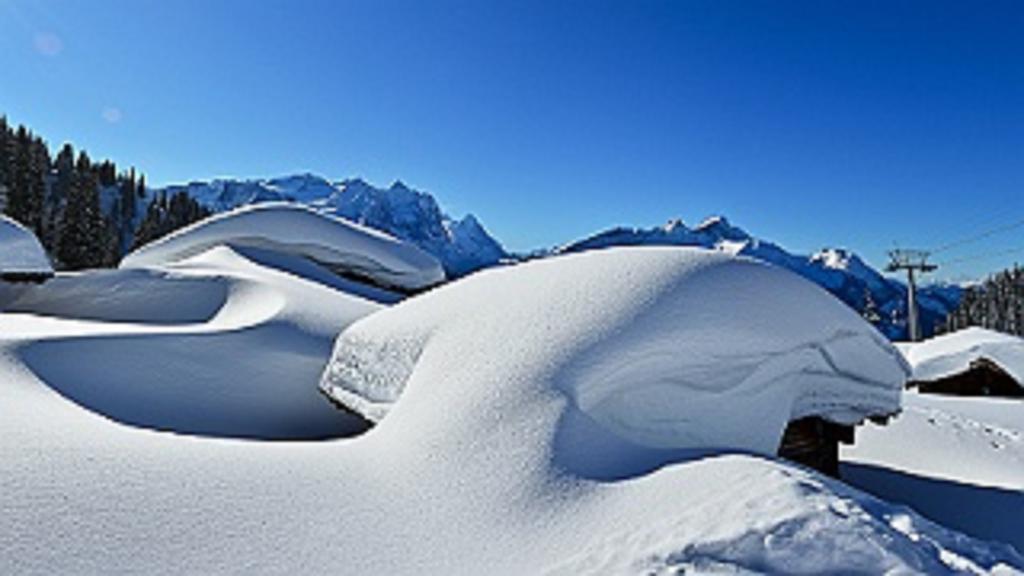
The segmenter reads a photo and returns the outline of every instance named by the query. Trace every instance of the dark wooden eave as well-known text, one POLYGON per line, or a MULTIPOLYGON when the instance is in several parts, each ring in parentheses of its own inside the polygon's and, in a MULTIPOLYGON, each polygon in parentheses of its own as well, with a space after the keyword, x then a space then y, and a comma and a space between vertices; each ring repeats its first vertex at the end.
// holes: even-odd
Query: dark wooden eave
POLYGON ((11 283, 30 283, 39 284, 44 282, 54 276, 53 272, 35 272, 13 271, 0 271, 0 281, 11 283))

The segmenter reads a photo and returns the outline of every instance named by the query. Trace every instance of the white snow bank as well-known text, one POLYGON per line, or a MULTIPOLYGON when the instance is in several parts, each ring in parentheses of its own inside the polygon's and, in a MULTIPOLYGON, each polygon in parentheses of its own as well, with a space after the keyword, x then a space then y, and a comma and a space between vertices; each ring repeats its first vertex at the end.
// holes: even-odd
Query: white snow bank
POLYGON ((236 248, 253 248, 289 255, 303 256, 340 274, 366 278, 380 285, 407 290, 419 290, 444 281, 444 273, 440 263, 432 256, 412 245, 382 233, 336 217, 321 214, 300 205, 285 203, 264 203, 240 208, 205 219, 140 248, 127 255, 121 263, 122 268, 144 267, 182 260, 219 245, 226 245, 236 248))
MULTIPOLYGON (((227 296, 210 318, 206 307, 187 310, 202 322, 107 322, 22 313, 0 316, 0 574, 237 574, 240 569, 272 574, 465 574, 620 573, 700 571, 908 574, 1010 573, 1024 561, 1012 551, 946 530, 901 507, 892 506, 793 464, 751 455, 652 450, 626 441, 577 408, 575 386, 586 384, 586 365, 600 353, 623 355, 629 351, 614 330, 642 326, 623 335, 649 344, 680 335, 676 320, 683 316, 704 334, 716 322, 733 328, 709 337, 742 341, 742 350, 754 350, 772 318, 755 310, 789 298, 755 290, 770 280, 816 306, 821 292, 777 278, 778 271, 745 261, 695 261, 670 249, 636 259, 630 251, 553 260, 520 273, 487 272, 441 299, 413 298, 446 305, 432 324, 425 306, 402 306, 421 327, 429 327, 401 400, 378 426, 356 438, 325 442, 258 442, 157 433, 99 417, 91 411, 116 404, 127 418, 143 419, 157 411, 195 417, 220 396, 262 398, 235 415, 267 425, 273 406, 292 406, 318 395, 311 382, 328 357, 332 335, 357 305, 328 287, 254 264, 222 246, 182 264, 154 269, 175 276, 226 278, 227 296), (754 282, 722 288, 740 313, 752 314, 743 335, 715 297, 689 303, 685 280, 733 278, 740 269, 754 282), (94 403, 75 404, 54 392, 86 391, 94 403), (463 307, 451 303, 459 296, 472 296, 463 307), (579 272, 576 282, 556 270, 579 272), (525 293, 529 305, 515 303, 525 293)), ((848 325, 848 315, 824 311, 819 330, 848 325)), ((727 415, 736 395, 724 394, 714 411, 727 415)), ((315 416, 320 413, 302 410, 277 413, 283 420, 315 416)), ((186 294, 202 289, 200 283, 179 283, 186 294)), ((379 313, 400 330, 402 323, 385 310, 379 313)), ((394 341, 415 342, 415 329, 394 341)), ((888 358, 883 347, 865 359, 888 358)), ((764 384, 789 394, 791 386, 764 384)), ((345 415, 327 407, 334 421, 345 415)), ((847 354, 832 355, 838 367, 847 354)), ((828 390, 843 386, 829 378, 828 390)))
POLYGON ((52 266, 40 242, 32 232, 17 222, 0 214, 0 275, 16 274, 39 275, 53 275, 52 266))
POLYGON ((320 438, 352 435, 365 429, 365 421, 334 409, 316 390, 316 384, 338 328, 381 308, 378 303, 327 287, 320 283, 254 263, 222 245, 195 257, 158 267, 96 271, 62 275, 16 300, 5 315, 1 337, 44 335, 21 345, 18 353, 27 367, 56 391, 91 410, 118 421, 140 427, 200 435, 273 439, 320 438))
POLYGON ((981 328, 973 327, 932 338, 923 342, 910 344, 902 349, 913 370, 912 381, 931 381, 966 372, 976 360, 985 359, 995 363, 1019 383, 1024 383, 1024 339, 981 328))
POLYGON ((1024 404, 1017 399, 985 398, 923 394, 910 391, 904 394, 904 406, 901 415, 884 427, 869 424, 859 431, 856 445, 843 447, 842 477, 847 483, 891 501, 908 505, 932 520, 982 539, 1003 542, 1024 552, 1024 489, 1024 404))
MULTIPOLYGON (((559 433, 576 441, 578 418, 591 419, 620 441, 652 449, 731 448, 774 455, 787 422, 813 414, 844 424, 897 411, 907 368, 899 353, 873 328, 824 290, 785 270, 750 259, 700 249, 648 247, 595 251, 482 272, 407 301, 354 324, 339 337, 320 386, 332 397, 370 419, 380 421, 390 408, 433 406, 427 413, 405 414, 403 419, 453 417, 484 408, 479 397, 508 397, 512 386, 532 386, 567 397, 583 416, 568 414, 559 433)), ((596 446, 593 454, 566 453, 577 465, 589 466, 608 455, 596 446)))
POLYGON ((29 282, 53 276, 53 269, 41 244, 32 232, 14 220, 0 214, 0 311, 4 310, 9 304, 34 288, 29 282))

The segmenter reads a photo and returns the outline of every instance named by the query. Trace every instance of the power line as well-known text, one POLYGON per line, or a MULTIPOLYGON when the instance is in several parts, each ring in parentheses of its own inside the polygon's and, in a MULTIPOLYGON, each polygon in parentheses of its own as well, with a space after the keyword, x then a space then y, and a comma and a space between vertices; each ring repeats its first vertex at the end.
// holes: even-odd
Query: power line
POLYGON ((985 230, 977 234, 960 239, 940 246, 931 250, 932 254, 943 252, 966 245, 974 243, 998 234, 1016 229, 1024 226, 1024 218, 1011 223, 1002 225, 985 230))
POLYGON ((996 251, 980 253, 944 261, 938 263, 938 265, 944 266, 948 266, 986 259, 1018 253, 1024 252, 1024 247, 1014 247, 1016 248, 1005 249, 996 251))

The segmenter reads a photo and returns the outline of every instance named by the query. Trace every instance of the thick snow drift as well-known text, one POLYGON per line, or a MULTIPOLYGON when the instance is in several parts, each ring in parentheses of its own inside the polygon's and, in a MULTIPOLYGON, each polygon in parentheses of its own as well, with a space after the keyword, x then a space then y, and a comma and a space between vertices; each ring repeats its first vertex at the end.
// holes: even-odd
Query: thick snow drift
POLYGON ((53 275, 53 270, 51 264, 40 242, 32 232, 17 222, 0 214, 0 276, 11 275, 53 275))
MULTIPOLYGON (((261 442, 187 436, 121 425, 159 415, 212 416, 203 406, 245 406, 206 422, 268 424, 272 408, 300 405, 313 410, 316 375, 328 358, 332 334, 373 305, 276 267, 267 268, 224 246, 177 264, 142 270, 119 270, 53 285, 50 296, 65 290, 86 299, 89 287, 108 286, 106 301, 76 312, 69 298, 36 298, 0 318, 0 574, 239 574, 472 574, 744 572, 910 574, 1010 573, 1024 561, 1010 549, 968 538, 798 466, 761 456, 655 449, 633 444, 590 417, 613 414, 589 403, 604 394, 610 406, 631 406, 627 386, 608 379, 602 354, 631 359, 626 377, 648 375, 641 365, 670 368, 675 361, 647 353, 671 335, 699 347, 695 333, 714 339, 717 349, 741 352, 734 372, 723 357, 708 357, 709 398, 728 374, 744 374, 760 349, 801 348, 801 340, 782 327, 777 347, 765 333, 778 307, 792 300, 816 307, 822 292, 765 265, 719 257, 708 262, 671 249, 566 257, 509 270, 494 270, 416 300, 445 306, 434 314, 423 304, 379 312, 397 348, 379 348, 381 358, 417 357, 400 401, 374 429, 356 438, 314 442, 261 442), (409 312, 411 330, 396 336, 404 324, 396 310, 409 312), (127 311, 103 321, 121 298, 127 311), (722 298, 705 294, 702 285, 724 290, 722 298), (733 313, 749 315, 740 333, 733 313), (766 285, 791 292, 764 295, 766 285), (679 320, 691 323, 695 334, 686 335, 679 320)), ((803 396, 819 370, 824 381, 816 385, 867 412, 891 405, 901 366, 874 337, 857 331, 832 340, 820 336, 857 327, 849 312, 788 310, 835 368, 819 369, 815 355, 781 351, 746 378, 763 391, 737 407, 738 387, 701 406, 731 423, 750 417, 751 404, 780 410, 825 405, 803 396), (855 358, 880 364, 883 374, 854 382, 835 374, 862 374, 843 362, 855 358), (781 375, 797 364, 812 367, 791 386, 764 373, 774 366, 781 375)), ((658 416, 648 401, 677 395, 637 395, 636 411, 658 416)), ((287 420, 323 423, 320 412, 292 411, 287 420)), ((344 424, 346 415, 316 398, 334 421, 344 424)))
POLYGON ((327 287, 319 282, 257 264, 224 246, 164 266, 63 274, 12 302, 0 325, 3 334, 31 338, 17 349, 26 366, 54 389, 83 406, 118 421, 140 427, 204 435, 273 439, 320 438, 352 435, 365 429, 365 421, 332 408, 314 388, 338 328, 381 308, 377 302, 327 287))
POLYGON ((31 289, 27 282, 38 281, 53 276, 53 269, 41 244, 32 232, 14 220, 0 214, 0 311, 4 310, 9 304, 31 289))
POLYGON ((860 431, 856 445, 843 448, 843 480, 888 500, 908 505, 932 520, 979 538, 1011 544, 1019 551, 1024 551, 1024 405, 1019 399, 985 398, 933 395, 909 391, 904 394, 904 409, 900 416, 883 427, 870 424, 860 431))
POLYGON ((122 269, 175 262, 203 252, 214 246, 227 245, 236 248, 251 248, 278 254, 302 256, 343 275, 368 279, 379 285, 410 291, 419 290, 444 281, 444 272, 436 259, 413 245, 396 239, 385 234, 336 217, 324 215, 297 204, 281 203, 265 203, 237 209, 208 218, 151 243, 127 255, 121 263, 122 269))
MULTIPOLYGON (((787 422, 813 414, 846 425, 869 416, 896 413, 907 369, 899 353, 873 328, 822 289, 785 270, 750 259, 694 248, 624 248, 570 255, 477 274, 359 321, 340 336, 321 385, 333 398, 371 419, 379 421, 404 392, 416 406, 425 398, 465 409, 470 387, 487 389, 496 396, 512 382, 526 381, 569 397, 581 413, 624 441, 653 449, 734 448, 774 455, 787 422)), ((573 435, 574 425, 566 421, 564 432, 573 435)))
POLYGON ((931 381, 965 372, 970 369, 972 363, 980 359, 986 359, 996 364, 1019 383, 1024 382, 1024 339, 981 328, 972 327, 917 343, 904 344, 900 347, 913 369, 912 381, 931 381))

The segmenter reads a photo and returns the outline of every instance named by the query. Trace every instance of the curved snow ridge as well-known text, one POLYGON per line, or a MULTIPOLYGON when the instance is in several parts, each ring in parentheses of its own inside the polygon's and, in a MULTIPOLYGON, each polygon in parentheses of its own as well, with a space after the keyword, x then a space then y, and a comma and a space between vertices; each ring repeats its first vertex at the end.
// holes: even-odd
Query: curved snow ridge
POLYGON ((33 232, 18 222, 0 213, 0 276, 5 275, 37 274, 52 275, 53 269, 45 251, 33 232))
POLYGON ((37 377, 60 394, 92 412, 131 426, 203 436, 273 439, 305 439, 350 436, 366 429, 363 419, 340 413, 323 400, 315 386, 338 328, 381 308, 378 304, 291 274, 258 265, 226 246, 218 246, 192 257, 163 266, 102 271, 63 276, 31 299, 15 303, 21 312, 0 318, 22 341, 16 354, 37 377), (74 317, 60 317, 75 301, 91 302, 74 317), (21 322, 39 331, 19 329, 21 322))
POLYGON ((968 371, 974 362, 983 359, 993 362, 1019 383, 1024 383, 1024 339, 1014 336, 976 327, 972 327, 955 332, 935 337, 920 343, 912 343, 904 345, 904 352, 913 369, 913 380, 922 381, 936 380, 968 371))
POLYGON ((433 257, 415 246, 382 233, 339 218, 322 214, 301 205, 275 202, 243 207, 205 219, 146 245, 127 255, 121 263, 122 268, 144 267, 183 260, 219 245, 267 250, 284 254, 300 255, 343 275, 365 278, 380 285, 410 291, 421 290, 444 281, 444 273, 440 263, 433 257))
POLYGON ((874 329, 824 290, 789 272, 754 260, 696 248, 644 247, 586 252, 477 273, 362 320, 340 334, 320 387, 339 402, 377 422, 393 408, 404 408, 404 415, 448 404, 484 406, 498 396, 561 393, 572 400, 572 406, 622 440, 653 449, 727 448, 773 454, 790 419, 815 414, 844 424, 898 411, 900 394, 909 369, 897 351, 874 329))

